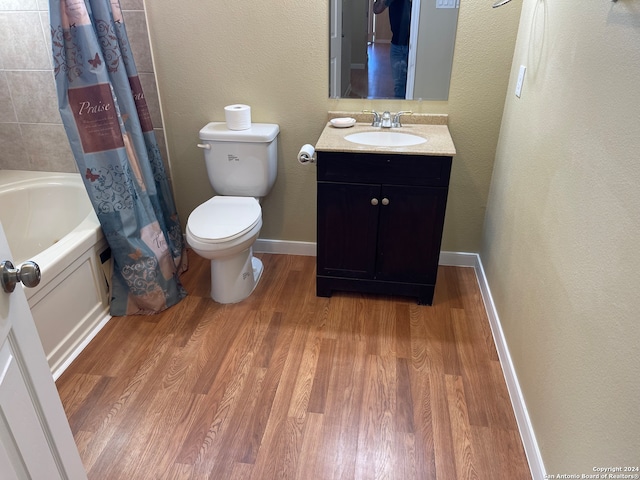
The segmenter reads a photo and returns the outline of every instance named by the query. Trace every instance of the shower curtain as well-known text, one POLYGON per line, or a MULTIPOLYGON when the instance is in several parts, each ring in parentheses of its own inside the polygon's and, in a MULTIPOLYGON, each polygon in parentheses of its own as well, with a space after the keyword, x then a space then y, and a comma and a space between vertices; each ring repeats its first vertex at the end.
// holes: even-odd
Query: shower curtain
POLYGON ((60 112, 78 168, 111 250, 114 266, 110 311, 112 315, 147 314, 157 313, 179 302, 186 294, 178 277, 187 267, 186 252, 176 209, 127 37, 119 0, 49 0, 54 68, 60 112))

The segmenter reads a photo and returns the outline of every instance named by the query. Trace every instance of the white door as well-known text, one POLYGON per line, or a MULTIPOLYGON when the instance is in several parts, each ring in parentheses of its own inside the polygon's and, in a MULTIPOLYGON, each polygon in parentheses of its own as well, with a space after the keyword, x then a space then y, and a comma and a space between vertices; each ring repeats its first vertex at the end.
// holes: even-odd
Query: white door
POLYGON ((412 0, 412 5, 410 31, 409 49, 407 71, 407 81, 406 86, 405 99, 409 100, 413 99, 415 80, 415 70, 417 53, 418 39, 418 34, 420 21, 421 9, 420 0, 412 0))
MULTIPOLYGON (((13 293, 6 293, 0 285, 0 479, 5 480, 82 480, 87 478, 48 365, 37 332, 22 286, 17 284, 13 293)), ((12 259, 2 225, 0 223, 0 262, 12 259)))
POLYGON ((330 23, 330 67, 329 71, 330 75, 330 98, 338 98, 341 94, 341 79, 342 47, 342 0, 331 0, 331 5, 330 10, 331 14, 330 23))

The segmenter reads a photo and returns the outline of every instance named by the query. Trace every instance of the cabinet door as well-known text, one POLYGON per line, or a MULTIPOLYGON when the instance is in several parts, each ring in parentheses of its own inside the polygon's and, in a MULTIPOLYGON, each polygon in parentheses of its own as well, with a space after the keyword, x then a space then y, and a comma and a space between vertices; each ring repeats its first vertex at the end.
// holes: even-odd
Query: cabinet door
POLYGON ((357 278, 372 278, 375 266, 377 229, 379 207, 375 205, 379 199, 380 185, 318 182, 317 247, 317 273, 321 275, 357 278))
POLYGON ((428 284, 435 284, 448 189, 437 187, 392 186, 384 185, 381 192, 379 233, 378 240, 378 255, 375 275, 375 279, 428 284))

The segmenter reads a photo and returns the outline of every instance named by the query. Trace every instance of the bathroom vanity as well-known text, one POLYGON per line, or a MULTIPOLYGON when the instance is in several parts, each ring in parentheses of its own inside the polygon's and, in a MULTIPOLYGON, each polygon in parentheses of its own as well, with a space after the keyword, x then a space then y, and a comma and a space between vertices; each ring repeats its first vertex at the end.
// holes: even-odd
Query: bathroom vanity
MULTIPOLYGON (((417 297, 418 303, 431 305, 433 300, 452 162, 455 149, 446 124, 407 124, 399 128, 381 130, 366 123, 357 123, 353 128, 334 128, 328 123, 316 145, 317 161, 317 296, 331 296, 333 291, 351 291, 390 294, 417 297), (347 141, 344 136, 372 131, 374 136, 397 132, 424 137, 427 141, 416 145, 396 146, 365 145, 347 141)), ((441 122, 443 116, 435 116, 441 122)))

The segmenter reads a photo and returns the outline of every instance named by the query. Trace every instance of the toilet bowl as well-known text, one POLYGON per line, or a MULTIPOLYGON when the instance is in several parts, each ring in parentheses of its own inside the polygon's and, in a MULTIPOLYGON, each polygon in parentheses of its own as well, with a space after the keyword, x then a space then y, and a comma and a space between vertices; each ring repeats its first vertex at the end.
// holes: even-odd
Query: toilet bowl
POLYGON ((211 261, 211 297, 218 303, 237 303, 248 297, 256 287, 263 270, 262 262, 253 256, 253 244, 257 240, 262 224, 262 212, 258 199, 268 194, 275 182, 277 171, 277 137, 280 129, 277 124, 253 123, 247 130, 230 130, 223 122, 210 122, 199 131, 201 142, 198 146, 203 149, 206 169, 210 183, 217 195, 197 207, 188 218, 186 230, 186 240, 195 253, 211 261))
POLYGON ((262 262, 252 255, 252 246, 258 237, 262 224, 261 208, 257 200, 251 197, 215 196, 196 208, 188 218, 186 232, 187 241, 195 253, 211 261, 211 298, 220 303, 236 303, 242 301, 252 293, 260 278, 263 270, 262 262))

